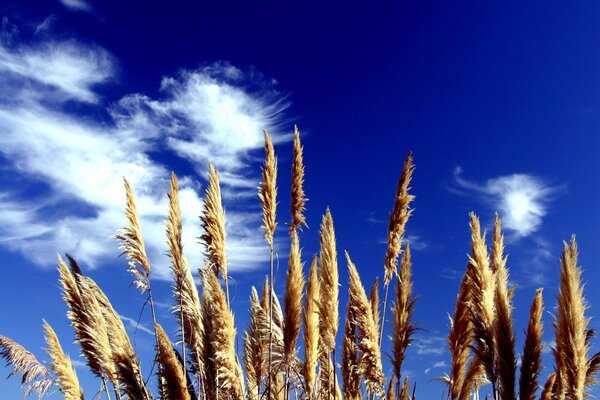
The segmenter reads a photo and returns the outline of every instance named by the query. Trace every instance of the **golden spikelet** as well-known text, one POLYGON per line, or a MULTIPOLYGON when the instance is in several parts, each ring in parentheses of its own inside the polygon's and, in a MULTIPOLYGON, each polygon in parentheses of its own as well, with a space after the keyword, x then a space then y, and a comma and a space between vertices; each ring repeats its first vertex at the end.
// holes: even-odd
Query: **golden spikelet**
POLYGON ((273 246, 273 238, 276 226, 276 208, 277 202, 276 198, 277 194, 276 180, 277 174, 277 162, 271 138, 267 131, 264 131, 265 149, 265 162, 262 171, 262 180, 259 189, 258 196, 262 204, 263 218, 263 228, 267 242, 272 249, 273 246))
POLYGON ((267 316, 264 310, 261 306, 256 288, 252 287, 251 298, 251 307, 250 324, 244 336, 244 364, 246 372, 248 392, 248 398, 256 400, 260 398, 260 387, 265 371, 266 364, 265 349, 264 345, 266 341, 264 327, 268 325, 267 320, 267 316))
POLYGON ((320 287, 319 274, 317 264, 317 257, 313 256, 308 278, 304 314, 304 329, 303 333, 304 351, 304 364, 302 370, 307 387, 308 397, 311 398, 315 386, 316 376, 316 369, 319 356, 318 345, 319 347, 319 299, 320 287))
POLYGON ((190 400, 190 396, 187 387, 186 377, 182 369, 176 354, 172 347, 169 339, 163 328, 158 323, 154 325, 157 338, 157 363, 158 369, 159 391, 161 398, 167 399, 190 400))
POLYGON ((111 347, 113 368, 116 374, 119 388, 122 394, 132 399, 150 399, 151 397, 145 384, 138 358, 132 346, 121 319, 104 293, 90 277, 84 277, 86 287, 94 295, 100 306, 106 325, 111 347))
POLYGON ((396 390, 395 385, 396 387, 395 380, 395 376, 392 375, 392 376, 389 381, 387 390, 386 395, 386 400, 396 400, 396 397, 395 392, 396 390))
MULTIPOLYGON (((474 329, 474 363, 479 363, 484 367, 484 372, 494 387, 497 380, 497 374, 495 369, 494 336, 495 308, 495 276, 490 267, 490 263, 485 240, 485 234, 481 234, 479 220, 474 213, 470 213, 470 221, 472 248, 467 269, 470 276, 471 290, 473 294, 471 311, 474 329)), ((470 369, 472 374, 480 369, 477 365, 470 369)))
POLYGON ((384 376, 382 371, 381 356, 378 341, 378 332, 374 322, 369 301, 366 294, 355 266, 347 253, 345 253, 349 271, 349 307, 351 307, 359 333, 358 346, 361 354, 359 364, 365 378, 366 385, 369 392, 379 396, 383 395, 384 376))
POLYGON ((466 272, 463 277, 457 297, 454 313, 450 321, 450 331, 448 337, 448 345, 451 356, 451 367, 450 374, 446 380, 449 386, 449 397, 453 400, 459 399, 461 391, 465 381, 465 375, 469 359, 471 339, 473 328, 469 309, 472 299, 472 294, 470 290, 470 278, 468 273, 466 272))
POLYGON ((33 354, 11 339, 4 336, 0 336, 0 358, 4 359, 7 364, 13 368, 8 377, 21 375, 21 384, 24 390, 24 397, 26 398, 31 394, 36 394, 40 400, 55 383, 47 368, 37 360, 33 354))
MULTIPOLYGON (((201 306, 197 289, 186 258, 183 252, 181 215, 178 196, 178 185, 176 176, 172 172, 171 179, 171 189, 169 195, 169 215, 166 224, 168 251, 171 262, 171 267, 174 277, 173 293, 176 300, 175 311, 180 323, 180 331, 182 342, 186 344, 191 355, 191 363, 198 374, 203 370, 202 355, 204 351, 202 338, 203 330, 201 314, 201 306)), ((185 352, 182 352, 182 356, 185 362, 185 352)))
POLYGON ((347 313, 343 340, 342 345, 342 356, 341 369, 343 385, 343 391, 346 399, 351 400, 357 400, 361 398, 360 390, 361 374, 359 363, 359 356, 357 352, 357 337, 355 317, 353 309, 349 304, 347 308, 347 313))
POLYGON ((54 331, 48 323, 43 321, 46 340, 48 347, 46 351, 52 360, 50 364, 52 370, 55 374, 57 378, 57 383, 65 399, 66 400, 82 400, 84 397, 76 374, 71 364, 71 360, 64 352, 54 331))
POLYGON ((376 277, 374 281, 369 295, 369 299, 374 322, 377 329, 379 332, 380 322, 380 310, 379 287, 379 278, 376 277))
POLYGON ((335 235, 331 213, 328 207, 323 218, 320 233, 320 299, 319 303, 320 321, 320 329, 321 339, 327 352, 331 352, 335 347, 335 340, 338 328, 339 288, 339 278, 335 235))
POLYGON ((581 280, 581 270, 577 264, 578 252, 574 236, 569 244, 564 243, 561 264, 560 291, 558 296, 557 313, 555 320, 555 338, 556 342, 555 355, 557 367, 557 379, 559 383, 559 389, 566 390, 566 395, 569 399, 582 400, 586 395, 586 377, 588 370, 588 353, 589 349, 588 336, 588 328, 589 318, 585 316, 585 312, 588 308, 583 294, 583 286, 581 280))
POLYGON ((399 383, 401 379, 401 367, 405 357, 406 350, 412 341, 412 337, 417 328, 415 323, 411 321, 414 311, 415 300, 412 293, 413 287, 411 265, 411 254, 409 242, 407 243, 404 252, 401 265, 401 269, 396 288, 396 300, 395 305, 392 311, 393 315, 393 334, 391 338, 393 351, 393 356, 391 359, 395 377, 399 383))
POLYGON ((545 384, 541 394, 540 400, 553 400, 555 393, 556 379, 556 375, 557 374, 554 373, 550 374, 545 384))
POLYGON ((59 280, 63 289, 63 297, 69 309, 67 314, 75 331, 76 342, 80 347, 90 369, 95 376, 102 378, 104 373, 114 385, 118 387, 114 365, 112 361, 112 351, 109 340, 107 327, 103 317, 101 307, 96 298, 89 289, 79 267, 74 259, 67 254, 71 269, 70 271, 60 256, 58 258, 59 280))
POLYGON ((296 356, 296 344, 299 334, 301 326, 302 297, 304 289, 305 280, 302 272, 303 266, 301 259, 301 253, 298 236, 296 230, 291 230, 291 247, 288 262, 288 268, 286 276, 286 290, 284 298, 285 319, 284 328, 284 355, 286 364, 291 365, 296 356))
POLYGON ((409 207, 415 196, 408 194, 410 184, 414 168, 412 152, 409 152, 405 161, 401 175, 398 182, 393 210, 389 217, 388 238, 388 244, 384 262, 385 271, 384 280, 384 284, 388 286, 394 274, 397 270, 398 261, 398 257, 401 251, 402 240, 405 230, 406 223, 412 214, 412 210, 409 207))
POLYGON ((403 382, 401 391, 399 396, 399 400, 410 400, 409 389, 409 382, 408 378, 405 378, 403 382))
POLYGON ((218 174, 213 165, 209 163, 209 182, 205 194, 202 213, 200 217, 203 233, 200 238, 201 242, 205 245, 207 258, 215 273, 220 273, 227 280, 227 263, 225 247, 226 238, 225 225, 225 216, 222 204, 220 187, 218 174))
POLYGON ((269 278, 267 275, 265 278, 265 282, 264 282, 261 294, 261 305, 267 314, 268 315, 270 315, 270 292, 269 288, 270 286, 269 282, 269 278))
POLYGON ((541 369, 541 359, 543 347, 542 341, 543 329, 542 319, 543 309, 542 289, 538 289, 536 293, 530 309, 529 320, 525 340, 521 362, 519 389, 519 396, 520 400, 535 400, 538 387, 538 379, 541 369))
POLYGON ((515 351, 515 343, 516 339, 513 328, 511 296, 509 296, 508 281, 508 271, 506 267, 506 257, 504 257, 504 244, 500 219, 496 213, 495 220, 491 259, 491 269, 495 276, 496 285, 495 290, 495 300, 496 318, 494 324, 495 368, 498 378, 498 393, 500 397, 505 400, 512 400, 516 399, 515 392, 516 370, 517 369, 515 351))
POLYGON ((244 395, 242 382, 235 349, 235 341, 236 331, 233 316, 229 308, 223 291, 215 274, 204 269, 202 273, 204 292, 204 311, 207 316, 204 321, 208 337, 213 353, 211 358, 214 365, 215 379, 214 383, 218 394, 218 398, 226 398, 230 395, 234 398, 240 398, 244 395))
POLYGON ((151 268, 146 252, 133 192, 128 181, 124 178, 124 185, 126 193, 126 206, 125 215, 128 221, 128 226, 122 228, 116 238, 121 243, 120 248, 127 257, 129 267, 128 271, 132 273, 135 279, 133 284, 140 289, 141 293, 148 291, 149 287, 149 279, 151 268))
POLYGON ((293 151, 292 174, 291 203, 291 209, 292 221, 290 227, 291 230, 295 231, 302 228, 302 224, 306 226, 306 222, 304 214, 306 199, 303 187, 305 170, 304 171, 303 156, 303 147, 300 141, 300 134, 297 126, 294 126, 294 144, 293 151))

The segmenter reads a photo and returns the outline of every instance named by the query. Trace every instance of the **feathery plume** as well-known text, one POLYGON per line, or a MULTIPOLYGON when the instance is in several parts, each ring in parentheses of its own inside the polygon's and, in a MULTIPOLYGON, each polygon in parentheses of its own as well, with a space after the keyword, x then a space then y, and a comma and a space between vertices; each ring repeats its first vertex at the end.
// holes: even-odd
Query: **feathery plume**
POLYGON ((410 400, 409 389, 409 382, 408 378, 405 378, 403 382, 401 391, 399 396, 399 400, 410 400))
POLYGON ((151 271, 151 267, 146 252, 133 192, 128 181, 124 177, 124 183, 126 194, 126 206, 125 215, 128 221, 128 226, 121 229, 116 239, 121 242, 121 248, 127 257, 129 267, 128 271, 132 273, 135 279, 133 283, 143 293, 149 290, 149 278, 151 271))
POLYGON ((378 334, 372 315, 370 303, 368 299, 355 266, 351 260, 347 252, 345 252, 349 270, 349 305, 352 309, 353 313, 359 333, 358 346, 361 352, 359 365, 364 374, 367 390, 372 393, 379 396, 383 395, 384 376, 382 371, 381 356, 377 338, 378 334))
MULTIPOLYGON (((471 254, 469 258, 468 272, 470 276, 471 290, 473 294, 473 300, 471 304, 471 311, 474 329, 474 363, 479 363, 483 366, 485 374, 492 384, 493 388, 496 389, 497 375, 494 363, 494 338, 495 306, 494 302, 495 292, 495 277, 491 269, 485 239, 485 234, 482 235, 479 220, 474 213, 470 213, 470 222, 472 245, 471 254)), ((473 365, 472 373, 479 370, 478 366, 473 365)))
POLYGON ((396 288, 396 303, 392 311, 393 315, 393 336, 391 337, 393 350, 393 356, 391 359, 395 377, 399 383, 401 379, 401 368, 405 355, 406 350, 412 341, 412 336, 416 330, 416 324, 411 321, 414 311, 415 300, 412 293, 413 288, 411 266, 411 254, 409 242, 407 243, 404 252, 401 265, 401 269, 396 288))
POLYGON ((202 227, 204 232, 200 237, 201 242, 205 245, 208 261, 216 274, 220 273, 225 280, 227 279, 227 264, 225 248, 226 239, 225 224, 225 216, 222 204, 220 187, 218 174, 213 165, 209 162, 209 182, 206 189, 202 213, 200 217, 202 227))
POLYGON ((305 280, 302 271, 303 265, 301 261, 301 251, 299 247, 299 239, 296 231, 291 231, 291 247, 288 262, 288 268, 286 276, 286 290, 284 298, 285 312, 284 335, 284 353, 287 364, 291 364, 295 357, 296 349, 296 343, 299 335, 301 324, 302 296, 304 289, 305 280))
POLYGON ((36 394, 40 400, 55 383, 47 368, 37 360, 34 355, 19 344, 9 338, 4 336, 0 336, 0 357, 9 365, 13 368, 8 377, 21 375, 21 384, 24 390, 24 397, 28 397, 31 394, 36 394))
POLYGON ((357 337, 355 317, 353 310, 349 302, 347 309, 344 334, 342 345, 342 356, 341 369, 343 385, 343 391, 346 399, 351 400, 357 400, 361 399, 360 389, 361 377, 361 373, 359 363, 359 356, 357 352, 357 337))
POLYGON ((472 295, 470 289, 470 277, 467 270, 462 279, 457 298, 454 313, 450 321, 450 331, 448 337, 448 345, 451 356, 451 366, 450 375, 445 380, 449 386, 449 397, 453 400, 459 399, 461 391, 465 381, 465 375, 469 359, 471 338, 473 329, 469 308, 472 300, 472 295))
POLYGON ((205 325, 208 324, 207 331, 208 339, 211 343, 213 352, 212 356, 215 374, 215 385, 219 398, 225 398, 229 395, 239 399, 244 395, 238 362, 236 358, 235 343, 236 330, 234 324, 234 319, 216 275, 204 269, 202 274, 205 297, 204 299, 205 325))
POLYGON ((530 309, 529 319, 523 351, 522 357, 520 378, 519 385, 519 396, 520 400, 535 400, 538 387, 538 379, 541 369, 541 359, 543 347, 542 343, 543 327, 542 320, 543 308, 542 289, 538 289, 535 296, 530 309))
POLYGON ((333 224, 333 220, 328 207, 321 223, 320 238, 320 299, 319 303, 320 317, 320 327, 321 339, 327 352, 331 352, 335 347, 335 339, 338 328, 339 280, 335 234, 333 224))
POLYGON ((495 277, 496 285, 494 298, 496 313, 496 317, 493 328, 494 332, 493 342, 495 347, 495 369, 498 379, 498 393, 500 398, 504 400, 516 400, 515 391, 516 369, 515 342, 516 340, 513 328, 511 299, 509 295, 508 282, 508 271, 506 267, 506 257, 503 256, 504 250, 504 245, 503 236, 501 230, 501 221, 496 213, 493 237, 491 260, 491 270, 495 277))
POLYGON ((412 152, 409 152, 405 161, 403 169, 397 187, 395 200, 393 209, 389 219, 388 236, 388 245, 384 262, 385 269, 384 284, 389 285, 394 273, 397 271, 398 257, 401 251, 401 244, 405 229, 406 222, 412 214, 412 210, 409 207, 415 196, 408 194, 409 187, 414 169, 412 152))
POLYGON ((376 277, 371 288, 369 296, 369 301, 370 301, 373 318, 377 329, 379 332, 380 322, 380 313, 379 306, 380 308, 379 289, 379 279, 380 278, 376 277))
POLYGON ((551 373, 553 374, 550 374, 544 386, 540 399, 543 400, 552 400, 555 393, 556 379, 556 373, 551 373))
POLYGON ((268 326, 266 313, 262 307, 255 287, 252 287, 251 298, 251 309, 250 324, 245 334, 244 341, 244 364, 246 372, 248 391, 248 395, 250 399, 258 400, 260 397, 260 386, 265 370, 266 363, 265 354, 265 336, 264 327, 268 326))
MULTIPOLYGON (((171 267, 174 277, 173 293, 176 300, 175 312, 180 322, 180 335, 192 356, 191 362, 196 372, 200 373, 204 369, 202 364, 203 344, 202 336, 203 332, 201 313, 201 306, 197 289, 186 258, 183 252, 181 215, 178 196, 178 184, 176 176, 173 172, 171 178, 171 189, 168 195, 169 199, 169 215, 166 224, 168 251, 171 262, 171 267)), ((185 347, 182 347, 182 360, 185 367, 185 347)))
POLYGON ((561 264, 560 290, 558 296, 557 313, 554 324, 555 328, 556 342, 555 355, 557 370, 557 379, 560 391, 565 390, 567 398, 581 400, 587 396, 586 378, 588 370, 588 353, 589 349, 588 328, 589 318, 584 315, 588 307, 584 298, 581 277, 582 270, 577 265, 578 252, 575 237, 572 237, 570 244, 564 243, 561 264))
POLYGON ((305 173, 303 161, 303 147, 300 141, 300 134, 297 126, 295 124, 294 129, 294 144, 293 151, 292 174, 291 203, 291 207, 292 221, 290 229, 294 231, 301 229, 302 225, 306 226, 306 222, 304 214, 306 199, 303 187, 304 181, 304 173, 305 173))
POLYGON ((83 391, 82 391, 76 374, 71 364, 70 358, 64 353, 62 348, 54 331, 48 323, 43 321, 46 340, 48 347, 47 352, 51 359, 51 367, 57 378, 57 384, 66 400, 83 400, 83 391))
POLYGON ((155 329, 157 336, 157 362, 158 368, 159 390, 161 398, 168 399, 190 400, 187 384, 186 377, 177 358, 177 356, 171 345, 169 338, 163 328, 157 322, 155 329))
POLYGON ((265 232, 265 237, 270 247, 273 247, 273 238, 276 226, 276 208, 277 202, 276 198, 277 194, 276 180, 277 172, 277 163, 271 138, 267 131, 264 131, 265 147, 265 162, 262 171, 262 181, 259 188, 258 196, 262 204, 263 216, 263 228, 265 232))
POLYGON ((122 321, 105 294, 91 278, 87 277, 83 277, 86 286, 92 295, 93 294, 98 302, 106 325, 111 347, 113 368, 116 374, 118 385, 116 385, 126 397, 133 399, 152 399, 145 384, 138 358, 132 346, 122 321))
POLYGON ((311 266, 309 271, 304 312, 304 327, 303 336, 305 359, 302 371, 305 379, 309 398, 312 396, 315 384, 316 376, 316 369, 319 356, 318 346, 319 344, 319 302, 320 284, 317 263, 317 257, 313 256, 311 266))

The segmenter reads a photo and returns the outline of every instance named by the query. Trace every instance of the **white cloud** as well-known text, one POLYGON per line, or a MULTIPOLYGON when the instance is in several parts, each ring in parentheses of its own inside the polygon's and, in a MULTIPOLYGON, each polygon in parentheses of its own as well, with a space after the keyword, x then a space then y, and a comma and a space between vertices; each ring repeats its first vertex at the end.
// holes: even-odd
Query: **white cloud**
POLYGON ((416 339, 412 344, 416 349, 416 353, 419 355, 441 355, 445 353, 447 346, 446 338, 439 336, 431 336, 427 337, 420 337, 416 339))
POLYGON ((65 7, 70 10, 77 11, 84 11, 88 12, 91 11, 91 7, 89 3, 83 0, 60 0, 61 4, 65 7))
POLYGON ((0 44, 0 69, 2 76, 0 83, 4 89, 21 97, 26 95, 40 100, 40 91, 44 91, 48 94, 48 89, 56 89, 52 92, 54 101, 61 100, 74 100, 86 102, 97 102, 98 97, 93 90, 93 86, 107 81, 113 72, 114 62, 105 50, 92 46, 82 46, 75 42, 47 42, 41 45, 34 47, 21 46, 9 49, 0 44))
MULTIPOLYGON (((241 171, 248 161, 248 152, 262 146, 262 128, 275 128, 278 114, 284 106, 274 95, 264 95, 264 90, 253 92, 245 86, 246 74, 226 64, 218 64, 163 80, 163 97, 154 99, 136 94, 127 95, 118 104, 104 107, 93 85, 110 79, 115 61, 105 50, 75 42, 47 44, 36 48, 17 47, 14 51, 0 48, 0 153, 0 165, 20 184, 7 187, 25 189, 0 192, 0 244, 41 265, 53 265, 56 252, 69 252, 82 262, 91 266, 114 260, 119 250, 113 236, 117 229, 125 226, 123 176, 127 177, 134 191, 148 252, 157 278, 169 277, 163 222, 166 218, 170 168, 150 157, 153 152, 168 152, 171 158, 187 159, 195 169, 204 173, 208 159, 216 159, 221 175, 230 185, 224 193, 225 206, 236 205, 226 215, 228 235, 227 251, 231 270, 249 269, 264 261, 267 255, 260 230, 260 217, 242 204, 234 203, 236 195, 258 184, 260 168, 253 168, 253 173, 241 171), (109 116, 109 120, 97 121, 87 115, 73 115, 63 109, 64 99, 92 103, 92 107, 109 116), (210 150, 195 156, 184 144, 205 143, 210 150), (224 111, 227 121, 220 116, 220 106, 224 111), (236 79, 225 82, 226 77, 234 75, 236 79)), ((202 250, 196 241, 201 232, 198 219, 203 204, 199 195, 200 184, 191 177, 179 176, 184 242, 192 266, 202 266, 202 250)))
POLYGON ((463 189, 470 193, 477 194, 491 206, 500 213, 503 223, 503 227, 515 233, 519 237, 525 237, 535 232, 541 227, 543 217, 547 214, 547 205, 558 189, 547 184, 540 179, 531 175, 523 174, 514 174, 490 179, 483 184, 468 181, 462 177, 462 169, 458 166, 454 172, 455 182, 459 189, 463 189))
POLYGON ((143 332, 152 336, 154 336, 154 331, 149 328, 137 320, 132 318, 121 315, 119 315, 124 324, 124 325, 128 326, 130 330, 135 331, 139 331, 143 332))

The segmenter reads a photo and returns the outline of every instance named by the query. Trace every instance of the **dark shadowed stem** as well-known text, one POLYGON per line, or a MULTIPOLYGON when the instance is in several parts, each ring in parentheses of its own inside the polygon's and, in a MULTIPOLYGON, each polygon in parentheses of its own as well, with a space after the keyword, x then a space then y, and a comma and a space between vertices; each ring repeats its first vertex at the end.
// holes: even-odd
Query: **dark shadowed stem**
POLYGON ((271 244, 269 245, 270 267, 270 273, 269 282, 270 280, 269 297, 270 316, 269 325, 269 342, 268 357, 269 361, 268 372, 268 381, 267 396, 268 400, 271 400, 271 392, 272 370, 272 344, 273 328, 272 330, 273 322, 273 297, 274 287, 273 289, 274 281, 274 254, 273 245, 271 244))
POLYGON ((336 378, 336 353, 335 346, 332 353, 332 362, 333 382, 333 400, 336 400, 337 388, 336 383, 337 385, 336 378))

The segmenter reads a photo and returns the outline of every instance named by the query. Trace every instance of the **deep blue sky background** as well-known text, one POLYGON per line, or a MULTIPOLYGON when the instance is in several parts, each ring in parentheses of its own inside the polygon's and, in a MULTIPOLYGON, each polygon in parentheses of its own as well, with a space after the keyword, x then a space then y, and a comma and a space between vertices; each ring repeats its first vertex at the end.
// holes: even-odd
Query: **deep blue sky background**
MULTIPOLYGON (((332 209, 340 251, 349 250, 367 287, 383 270, 387 219, 405 155, 413 149, 417 168, 413 184, 415 213, 406 230, 413 244, 415 290, 419 297, 415 316, 422 328, 408 354, 405 370, 417 383, 419 397, 441 397, 442 384, 430 380, 448 371, 449 356, 443 342, 469 246, 468 212, 475 211, 489 230, 496 209, 505 222, 511 279, 516 284, 515 315, 519 347, 534 289, 543 286, 547 312, 554 311, 561 241, 577 234, 591 315, 596 315, 600 299, 597 290, 600 231, 598 150, 600 143, 600 5, 593 3, 507 2, 497 6, 479 2, 415 2, 364 4, 174 2, 9 1, 0 6, 2 19, 0 63, 0 261, 3 274, 0 285, 0 333, 15 339, 44 359, 41 319, 46 318, 56 329, 66 349, 77 359, 54 268, 56 252, 71 252, 106 291, 120 314, 136 319, 144 299, 128 286, 131 280, 115 241, 95 242, 102 250, 92 250, 80 242, 101 224, 103 241, 125 223, 104 218, 96 192, 78 196, 74 180, 93 186, 119 206, 123 193, 99 186, 128 174, 115 167, 104 181, 92 175, 113 162, 110 150, 79 164, 70 164, 71 154, 94 153, 100 146, 64 145, 80 136, 76 129, 66 140, 57 133, 39 140, 48 120, 69 131, 74 120, 93 137, 116 134, 139 138, 141 144, 130 146, 160 170, 156 180, 142 179, 133 187, 149 199, 147 205, 165 204, 169 169, 185 180, 190 198, 202 195, 207 160, 219 156, 217 167, 236 176, 225 193, 225 206, 237 225, 238 239, 246 245, 230 272, 236 283, 234 308, 239 334, 246 325, 250 285, 260 285, 268 268, 254 191, 260 178, 261 128, 269 128, 276 138, 280 169, 279 254, 278 290, 282 296, 288 245, 283 224, 288 221, 290 152, 289 134, 298 123, 305 148, 308 229, 301 236, 306 262, 317 249, 318 224, 327 205, 332 209), (241 104, 238 114, 250 115, 251 124, 222 124, 218 94, 209 117, 194 122, 187 97, 177 97, 178 90, 194 86, 189 74, 223 88, 240 90, 228 99, 241 104), (169 147, 169 138, 179 135, 212 143, 210 154, 199 156, 169 147), (33 165, 50 143, 58 143, 51 173, 33 165), (72 56, 72 70, 44 61, 65 51, 72 56), (90 79, 62 84, 45 79, 53 73, 67 83, 77 71, 90 79), (226 138, 235 137, 233 144, 250 141, 230 154, 226 138), (277 114, 259 112, 276 103, 277 114), (165 76, 180 86, 160 85, 165 76), (237 77, 226 76, 227 68, 236 68, 237 77), (231 130, 215 135, 222 125, 231 130), (81 225, 72 222, 73 215, 81 219, 81 225), (161 115, 159 107, 173 107, 161 115)), ((162 302, 161 318, 174 338, 175 326, 170 322, 168 282, 156 279, 156 291, 162 302)), ((136 341, 141 357, 148 361, 152 337, 138 329, 136 341)), ((17 380, 0 381, 1 398, 14 398, 21 392, 17 380)), ((198 209, 184 209, 187 229, 198 229, 198 209)), ((89 398, 99 385, 77 367, 89 398)), ((342 305, 346 303, 346 263, 340 256, 342 305)), ((552 342, 551 314, 545 313, 547 343, 552 342)), ((191 240, 185 249, 199 257, 202 248, 191 240)), ((543 379, 551 372, 551 357, 547 351, 543 379)), ((159 229, 161 209, 148 217, 159 229)), ((192 104, 200 114, 207 96, 192 104)), ((167 271, 164 259, 156 259, 157 268, 167 271)), ((149 313, 141 321, 149 327, 149 313)))

